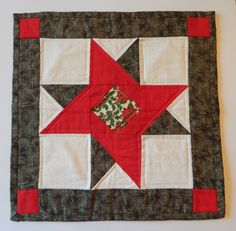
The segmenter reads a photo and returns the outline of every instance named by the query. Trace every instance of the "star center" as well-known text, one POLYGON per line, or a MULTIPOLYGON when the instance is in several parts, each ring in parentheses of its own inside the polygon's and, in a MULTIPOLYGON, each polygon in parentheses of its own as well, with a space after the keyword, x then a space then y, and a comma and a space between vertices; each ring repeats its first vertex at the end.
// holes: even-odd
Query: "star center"
POLYGON ((131 119, 140 112, 140 108, 139 107, 135 102, 134 100, 128 98, 124 92, 120 91, 119 87, 118 85, 114 85, 104 96, 101 104, 96 107, 93 108, 93 112, 112 130, 118 131, 122 128, 126 126, 129 120, 131 119))

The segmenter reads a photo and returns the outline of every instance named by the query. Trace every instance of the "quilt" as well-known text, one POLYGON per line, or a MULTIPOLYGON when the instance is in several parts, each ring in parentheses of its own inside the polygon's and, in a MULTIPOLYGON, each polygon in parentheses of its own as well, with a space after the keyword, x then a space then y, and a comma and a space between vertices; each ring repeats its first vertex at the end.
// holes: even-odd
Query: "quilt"
POLYGON ((224 182, 220 138, 218 97, 217 90, 216 37, 215 12, 41 12, 14 14, 14 58, 12 120, 11 189, 11 220, 16 221, 90 221, 113 220, 190 220, 223 218, 225 213, 224 182))

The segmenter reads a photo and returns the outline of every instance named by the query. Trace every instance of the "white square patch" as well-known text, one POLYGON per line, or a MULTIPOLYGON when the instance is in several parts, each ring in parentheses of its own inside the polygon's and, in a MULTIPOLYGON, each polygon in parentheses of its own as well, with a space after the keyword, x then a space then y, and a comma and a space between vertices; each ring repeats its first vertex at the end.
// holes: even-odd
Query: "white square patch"
POLYGON ((39 188, 44 189, 90 189, 91 169, 91 150, 90 145, 91 139, 90 135, 86 134, 69 134, 63 135, 58 134, 54 135, 40 135, 40 163, 39 184, 39 188))
POLYGON ((142 161, 141 184, 141 188, 145 189, 166 188, 193 188, 192 160, 191 153, 191 135, 143 135, 142 138, 142 161))
POLYGON ((163 37, 159 38, 139 38, 139 51, 140 73, 140 84, 144 84, 153 85, 157 84, 162 85, 182 85, 180 84, 187 85, 188 83, 188 37, 163 37))
POLYGON ((40 66, 41 72, 40 83, 43 84, 89 84, 90 48, 90 39, 46 39, 42 38, 40 41, 40 66))

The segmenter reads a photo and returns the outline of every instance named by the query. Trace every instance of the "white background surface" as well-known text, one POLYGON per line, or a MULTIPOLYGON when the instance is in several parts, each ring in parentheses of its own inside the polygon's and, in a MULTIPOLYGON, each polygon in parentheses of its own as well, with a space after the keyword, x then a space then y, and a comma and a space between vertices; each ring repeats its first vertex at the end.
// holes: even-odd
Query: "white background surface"
POLYGON ((194 231, 205 230, 236 230, 236 203, 235 199, 236 167, 236 95, 236 9, 234 0, 84 0, 33 0, 1 0, 0 5, 0 57, 0 151, 0 231, 17 230, 30 230, 34 231, 43 230, 93 230, 99 231, 106 230, 110 230, 114 231, 119 230, 143 230, 147 231, 152 230, 179 230, 183 231, 188 230, 194 231), (219 90, 221 113, 221 128, 226 190, 226 218, 218 220, 198 221, 163 221, 141 222, 90 222, 64 223, 22 222, 18 223, 10 221, 9 185, 10 179, 10 149, 11 145, 10 141, 11 131, 11 108, 13 48, 13 12, 20 12, 55 11, 147 11, 150 10, 215 10, 217 14, 218 42, 218 58, 219 90))

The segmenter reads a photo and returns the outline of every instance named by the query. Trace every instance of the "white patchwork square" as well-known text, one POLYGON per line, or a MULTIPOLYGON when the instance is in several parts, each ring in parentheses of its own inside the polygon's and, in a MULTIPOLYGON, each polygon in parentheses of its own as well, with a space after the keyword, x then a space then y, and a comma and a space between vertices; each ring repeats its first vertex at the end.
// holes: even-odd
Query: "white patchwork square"
POLYGON ((44 189, 90 189, 91 169, 91 152, 90 143, 91 137, 87 134, 61 134, 57 135, 40 135, 40 163, 39 184, 39 188, 44 189))
POLYGON ((41 38, 40 41, 40 72, 41 70, 40 83, 43 84, 89 84, 90 46, 90 39, 49 39, 41 38))
POLYGON ((140 73, 140 84, 144 84, 153 85, 157 84, 160 85, 175 85, 188 84, 188 37, 161 37, 157 38, 139 38, 139 51, 140 73))
POLYGON ((166 188, 193 188, 192 158, 191 153, 191 139, 190 135, 142 135, 142 161, 141 184, 141 188, 145 189, 166 188))

